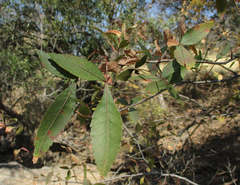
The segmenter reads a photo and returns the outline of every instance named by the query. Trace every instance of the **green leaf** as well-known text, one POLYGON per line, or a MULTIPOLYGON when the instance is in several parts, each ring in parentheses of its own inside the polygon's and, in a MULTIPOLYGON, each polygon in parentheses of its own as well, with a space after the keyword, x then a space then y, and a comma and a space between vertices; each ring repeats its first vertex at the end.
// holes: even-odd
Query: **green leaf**
POLYGON ((95 91, 92 95, 91 100, 92 103, 96 98, 97 96, 100 91, 101 90, 99 90, 95 91))
POLYGON ((147 65, 149 70, 152 75, 156 75, 157 74, 159 69, 158 69, 157 65, 156 65, 153 63, 148 63, 147 65))
POLYGON ((128 40, 124 40, 120 43, 119 48, 120 49, 126 47, 129 43, 129 41, 128 40))
POLYGON ((168 46, 164 46, 160 49, 163 54, 166 50, 167 52, 168 46))
POLYGON ((136 130, 138 134, 140 134, 142 129, 140 124, 138 122, 135 127, 135 131, 136 130))
POLYGON ((41 157, 49 148, 53 143, 54 139, 61 133, 61 130, 63 130, 67 123, 70 119, 73 113, 75 108, 76 88, 75 84, 73 84, 70 86, 61 93, 55 100, 48 109, 42 120, 38 129, 34 144, 35 148, 34 153, 34 157, 37 158, 41 157))
POLYGON ((91 129, 92 145, 97 167, 99 171, 101 176, 106 176, 109 171, 114 160, 120 149, 121 140, 122 136, 122 121, 121 116, 116 106, 113 101, 108 85, 109 84, 105 84, 105 90, 101 101, 96 108, 92 116, 91 129))
POLYGON ((223 18, 226 12, 228 3, 227 0, 216 0, 216 7, 218 15, 220 18, 221 20, 223 18))
POLYGON ((140 41, 138 41, 138 43, 141 48, 141 50, 144 50, 142 51, 146 53, 147 57, 151 59, 152 58, 151 54, 147 48, 143 45, 142 45, 140 41))
POLYGON ((46 183, 45 184, 47 185, 50 181, 52 177, 54 172, 52 171, 48 173, 46 179, 46 183))
POLYGON ((83 179, 83 185, 92 185, 90 181, 91 180, 85 179, 83 179))
POLYGON ((228 45, 218 53, 216 57, 217 60, 221 58, 227 54, 227 52, 228 54, 231 48, 231 47, 232 46, 228 45))
POLYGON ((133 122, 136 123, 138 122, 139 118, 139 114, 137 110, 135 108, 131 107, 130 107, 129 111, 129 115, 133 122))
POLYGON ((196 61, 195 60, 191 53, 188 51, 182 46, 178 46, 176 50, 174 51, 174 55, 177 60, 177 62, 181 64, 181 65, 186 67, 188 69, 192 69, 190 68, 194 67, 196 61))
POLYGON ((130 105, 136 104, 137 102, 141 100, 141 97, 134 97, 136 98, 132 98, 130 102, 130 105))
POLYGON ((141 74, 140 75, 129 78, 131 80, 142 80, 151 82, 155 82, 160 80, 160 78, 156 76, 151 75, 147 75, 141 74))
POLYGON ((127 81, 131 76, 132 73, 134 69, 128 69, 119 74, 116 78, 123 81, 127 81))
POLYGON ((127 101, 125 99, 121 98, 116 100, 118 101, 118 102, 123 105, 129 105, 127 101))
POLYGON ((47 69, 49 71, 53 74, 61 78, 78 78, 67 71, 65 70, 52 60, 51 60, 50 56, 46 53, 42 52, 44 51, 36 50, 37 54, 38 54, 40 59, 43 63, 44 65, 47 69))
POLYGON ((85 123, 84 122, 88 117, 86 116, 89 116, 90 112, 89 107, 88 109, 87 105, 82 105, 84 106, 79 107, 78 112, 83 115, 78 115, 78 116, 80 123, 81 124, 85 123))
POLYGON ((186 45, 192 45, 196 44, 202 40, 204 38, 205 38, 210 31, 213 25, 213 22, 206 22, 208 23, 203 23, 196 26, 188 30, 184 35, 182 39, 181 44, 186 45))
POLYGON ((95 81, 96 80, 106 81, 103 75, 96 65, 90 61, 86 60, 85 58, 81 58, 77 56, 70 55, 64 54, 59 54, 49 53, 50 58, 55 61, 58 65, 67 71, 76 76, 83 79, 95 81))
POLYGON ((67 172, 67 177, 66 175, 65 179, 67 182, 71 177, 71 171, 69 169, 67 172))
POLYGON ((141 66, 145 64, 147 59, 147 55, 145 55, 140 59, 142 60, 140 60, 135 64, 135 68, 141 67, 141 66))
POLYGON ((69 167, 67 166, 60 166, 61 169, 69 170, 69 167))
POLYGON ((184 78, 188 72, 187 68, 183 66, 181 66, 180 73, 180 74, 182 78, 183 80, 184 78))
POLYGON ((162 81, 157 81, 159 82, 154 82, 147 85, 146 90, 146 91, 150 91, 150 93, 156 93, 162 91, 164 91, 166 88, 166 83, 162 81))
POLYGON ((112 41, 115 45, 116 47, 117 45, 117 39, 116 35, 115 38, 112 34, 108 34, 104 32, 100 29, 96 27, 93 26, 89 26, 89 27, 94 29, 98 31, 104 35, 105 37, 106 39, 106 37, 112 41))
POLYGON ((180 98, 180 97, 177 92, 172 85, 167 85, 166 87, 169 92, 171 95, 173 97, 183 105, 183 102, 180 98))
POLYGON ((164 68, 163 70, 162 77, 164 78, 170 75, 171 74, 172 74, 177 71, 180 67, 179 63, 175 60, 173 60, 167 64, 164 68))

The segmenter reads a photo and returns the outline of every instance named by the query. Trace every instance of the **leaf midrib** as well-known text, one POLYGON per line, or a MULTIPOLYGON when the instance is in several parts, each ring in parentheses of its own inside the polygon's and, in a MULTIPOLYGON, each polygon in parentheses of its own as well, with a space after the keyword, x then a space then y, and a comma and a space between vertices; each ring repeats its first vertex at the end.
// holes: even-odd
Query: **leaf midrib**
POLYGON ((63 105, 59 111, 57 115, 58 116, 55 116, 54 120, 52 122, 49 127, 49 128, 45 134, 42 142, 40 146, 41 146, 40 149, 42 148, 43 144, 45 141, 48 134, 48 131, 51 130, 52 125, 54 124, 61 112, 61 111, 66 104, 69 99, 74 88, 74 84, 72 88, 70 91, 70 92, 67 97, 66 100, 65 100, 63 105))

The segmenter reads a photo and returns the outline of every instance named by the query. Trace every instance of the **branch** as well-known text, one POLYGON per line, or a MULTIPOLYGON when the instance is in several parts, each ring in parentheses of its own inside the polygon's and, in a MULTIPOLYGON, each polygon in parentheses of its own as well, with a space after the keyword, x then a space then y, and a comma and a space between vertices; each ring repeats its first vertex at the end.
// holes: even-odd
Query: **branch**
POLYGON ((28 120, 26 120, 26 118, 22 115, 19 114, 7 106, 2 103, 2 101, 0 101, 0 109, 4 111, 5 113, 6 111, 6 114, 13 118, 17 118, 18 120, 19 121, 27 128, 29 133, 32 135, 33 135, 34 128, 30 125, 33 125, 29 123, 32 123, 28 120))
POLYGON ((219 80, 212 80, 198 81, 191 81, 191 80, 179 82, 178 84, 172 85, 174 86, 178 86, 182 84, 189 83, 198 84, 211 83, 215 83, 228 82, 237 78, 240 77, 240 74, 237 74, 227 79, 219 80))
MULTIPOLYGON (((240 77, 240 74, 238 74, 234 75, 234 76, 227 79, 219 80, 213 80, 197 81, 193 81, 189 80, 187 81, 183 81, 173 85, 173 87, 178 86, 182 84, 188 83, 199 84, 212 83, 216 83, 227 82, 235 79, 239 77, 240 77)), ((167 89, 164 89, 151 96, 137 103, 127 106, 123 108, 119 109, 119 111, 122 111, 134 106, 138 105, 155 97, 160 94, 167 89)))
MULTIPOLYGON (((196 60, 196 63, 204 63, 209 64, 220 65, 224 65, 229 63, 238 58, 240 57, 232 57, 232 58, 224 62, 215 62, 211 60, 196 60)), ((157 63, 161 62, 159 63, 166 62, 170 62, 175 59, 173 59, 173 57, 172 59, 163 59, 159 61, 157 60, 150 60, 146 62, 151 63, 157 63)))
POLYGON ((162 93, 162 92, 166 90, 165 88, 164 90, 162 90, 155 94, 139 102, 125 107, 121 109, 118 110, 121 111, 122 111, 129 108, 137 105, 149 100, 149 99, 153 98, 158 95, 162 93))
POLYGON ((186 178, 178 175, 172 174, 161 174, 161 172, 154 172, 150 173, 141 173, 130 175, 124 175, 117 177, 115 177, 111 179, 101 181, 98 183, 102 183, 118 179, 123 178, 129 177, 131 178, 139 176, 150 175, 154 175, 159 174, 161 178, 162 177, 175 177, 188 182, 189 183, 193 185, 198 185, 197 183, 193 182, 186 178))
POLYGON ((124 127, 129 134, 136 143, 139 149, 139 153, 140 152, 143 159, 147 164, 149 163, 145 158, 142 151, 140 146, 138 142, 134 137, 132 134, 124 124, 123 125, 124 127))

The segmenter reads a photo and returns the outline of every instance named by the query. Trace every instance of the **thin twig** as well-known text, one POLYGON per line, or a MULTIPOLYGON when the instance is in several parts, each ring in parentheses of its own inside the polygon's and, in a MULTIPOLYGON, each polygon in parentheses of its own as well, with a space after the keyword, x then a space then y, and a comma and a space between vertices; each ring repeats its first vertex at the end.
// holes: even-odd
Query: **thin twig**
POLYGON ((129 108, 137 105, 149 100, 150 99, 151 99, 158 95, 167 89, 163 89, 165 90, 162 90, 155 94, 139 102, 125 107, 121 109, 118 110, 121 111, 122 111, 129 108))
POLYGON ((237 0, 234 0, 235 6, 237 10, 238 14, 240 14, 240 10, 236 1, 237 0))
POLYGON ((123 125, 124 127, 129 134, 136 143, 139 149, 139 153, 140 152, 143 159, 147 164, 149 163, 145 158, 142 151, 140 146, 138 142, 134 137, 132 134, 124 124, 123 125))
MULTIPOLYGON (((238 58, 239 57, 232 57, 232 58, 224 62, 215 62, 211 60, 196 60, 196 63, 202 63, 209 64, 220 65, 224 65, 229 63, 238 58)), ((160 63, 166 62, 170 62, 175 59, 162 59, 160 62, 160 63)), ((151 60, 147 61, 147 63, 159 63, 159 62, 158 60, 151 60)))
MULTIPOLYGON (((197 81, 193 81, 189 80, 187 81, 183 81, 173 85, 173 87, 188 83, 199 84, 212 83, 216 83, 227 82, 235 79, 239 77, 240 77, 240 74, 237 74, 227 79, 219 80, 213 80, 197 81)), ((128 109, 128 108, 133 107, 151 99, 162 93, 162 92, 166 90, 167 89, 164 89, 151 96, 139 102, 125 107, 121 109, 118 110, 121 111, 128 109)))
POLYGON ((161 172, 154 172, 152 173, 141 173, 130 175, 124 175, 117 177, 116 177, 106 180, 101 181, 98 183, 102 183, 118 179, 123 178, 129 177, 131 178, 139 176, 150 175, 154 175, 158 174, 162 177, 174 177, 185 181, 193 185, 198 185, 197 183, 193 182, 190 180, 184 177, 178 175, 172 174, 161 174, 161 172))

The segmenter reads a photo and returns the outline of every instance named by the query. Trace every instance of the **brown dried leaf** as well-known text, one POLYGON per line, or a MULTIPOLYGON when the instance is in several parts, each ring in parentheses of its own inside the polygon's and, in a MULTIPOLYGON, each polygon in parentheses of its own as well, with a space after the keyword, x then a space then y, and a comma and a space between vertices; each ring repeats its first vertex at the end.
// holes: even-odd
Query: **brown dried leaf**
MULTIPOLYGON (((112 62, 107 62, 107 66, 108 66, 107 70, 108 72, 112 72, 117 73, 119 69, 118 64, 118 62, 116 61, 110 61, 112 62)), ((102 72, 106 72, 106 63, 102 64, 101 65, 100 63, 99 68, 101 71, 102 72)))
POLYGON ((121 31, 115 30, 109 30, 104 33, 112 34, 116 35, 118 37, 122 36, 121 35, 121 31))
POLYGON ((1 123, 0 125, 0 129, 6 127, 4 126, 6 125, 1 123))
POLYGON ((34 156, 32 159, 33 164, 36 164, 38 160, 38 159, 39 158, 34 156))
POLYGON ((14 127, 6 127, 5 129, 5 133, 10 133, 11 131, 14 127))
POLYGON ((156 49, 155 50, 155 56, 162 56, 162 53, 159 46, 157 42, 157 40, 155 40, 156 49))
POLYGON ((71 158, 73 159, 75 163, 79 165, 79 162, 77 157, 73 154, 71 154, 71 158))
POLYGON ((195 55, 197 55, 197 51, 195 45, 190 45, 189 48, 193 51, 195 55))
POLYGON ((186 32, 186 27, 183 21, 180 21, 179 24, 179 32, 182 34, 180 35, 184 35, 186 32))
POLYGON ((120 60, 119 60, 118 64, 122 66, 134 64, 139 61, 139 58, 135 57, 137 58, 123 58, 120 60))
POLYGON ((126 49, 125 51, 124 49, 124 52, 128 57, 133 58, 137 58, 136 52, 134 50, 130 49, 126 49))
POLYGON ((108 84, 113 85, 112 79, 108 73, 104 73, 104 76, 107 81, 108 84))
POLYGON ((168 47, 179 45, 179 43, 175 37, 170 33, 170 29, 165 29, 163 33, 164 33, 164 38, 166 43, 168 47))
POLYGON ((20 153, 21 149, 15 149, 13 153, 14 153, 14 154, 16 158, 19 153, 20 153))

